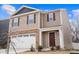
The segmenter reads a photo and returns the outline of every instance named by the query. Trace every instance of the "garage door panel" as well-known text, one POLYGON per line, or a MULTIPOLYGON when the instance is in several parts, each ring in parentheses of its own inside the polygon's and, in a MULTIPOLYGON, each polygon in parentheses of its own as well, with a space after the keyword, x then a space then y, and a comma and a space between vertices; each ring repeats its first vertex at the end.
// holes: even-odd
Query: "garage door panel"
POLYGON ((12 37, 12 42, 16 43, 15 44, 15 48, 31 48, 32 45, 35 49, 36 43, 35 44, 36 39, 35 41, 35 36, 32 36, 28 35, 26 36, 19 37, 13 38, 12 37))
POLYGON ((31 43, 32 43, 33 47, 35 47, 36 44, 35 44, 36 41, 35 41, 35 36, 32 36, 30 38, 31 43), (34 41, 34 42, 33 41, 34 41), (32 42, 33 42, 33 43, 32 42))

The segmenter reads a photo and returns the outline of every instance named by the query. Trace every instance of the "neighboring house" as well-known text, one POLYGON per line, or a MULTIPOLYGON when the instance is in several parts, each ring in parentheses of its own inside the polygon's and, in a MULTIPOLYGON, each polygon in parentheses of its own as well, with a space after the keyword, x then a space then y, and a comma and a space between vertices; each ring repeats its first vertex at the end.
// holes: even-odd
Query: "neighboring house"
POLYGON ((6 48, 7 46, 5 45, 7 45, 8 33, 9 24, 9 20, 7 19, 5 20, 0 20, 0 48, 6 48))
POLYGON ((61 49, 68 49, 72 48, 72 39, 70 27, 68 19, 68 16, 66 10, 62 9, 50 11, 48 12, 44 12, 37 9, 32 8, 24 6, 23 6, 18 10, 11 16, 10 15, 9 30, 9 35, 11 39, 11 41, 15 43, 15 48, 19 49, 23 48, 21 49, 27 49, 31 48, 32 45, 35 49, 36 48, 40 45, 44 47, 44 48, 48 48, 56 46, 60 46, 61 49))

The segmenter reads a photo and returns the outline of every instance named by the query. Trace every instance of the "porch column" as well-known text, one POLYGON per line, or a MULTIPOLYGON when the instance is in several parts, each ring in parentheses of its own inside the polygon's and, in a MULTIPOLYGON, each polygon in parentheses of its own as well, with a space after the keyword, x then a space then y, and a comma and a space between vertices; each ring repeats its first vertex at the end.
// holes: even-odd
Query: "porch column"
POLYGON ((42 45, 42 31, 39 31, 39 45, 43 46, 42 45))
POLYGON ((59 30, 59 34, 60 46, 61 49, 64 49, 64 43, 63 32, 60 28, 59 30))

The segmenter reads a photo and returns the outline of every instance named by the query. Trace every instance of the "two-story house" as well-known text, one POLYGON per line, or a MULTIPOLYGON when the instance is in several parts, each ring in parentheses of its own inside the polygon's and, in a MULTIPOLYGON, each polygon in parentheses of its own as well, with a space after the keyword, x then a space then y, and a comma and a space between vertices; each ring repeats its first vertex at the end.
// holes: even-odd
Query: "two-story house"
POLYGON ((68 16, 66 10, 64 9, 53 10, 48 12, 41 11, 37 9, 29 7, 23 6, 18 10, 11 16, 10 15, 9 30, 9 34, 11 41, 13 41, 15 44, 15 48, 20 49, 27 49, 31 48, 32 45, 34 48, 37 48, 38 44, 39 45, 43 46, 43 48, 49 48, 55 46, 60 46, 61 49, 67 49, 72 48, 72 40, 71 40, 72 38, 70 29, 70 25, 68 20, 68 16))

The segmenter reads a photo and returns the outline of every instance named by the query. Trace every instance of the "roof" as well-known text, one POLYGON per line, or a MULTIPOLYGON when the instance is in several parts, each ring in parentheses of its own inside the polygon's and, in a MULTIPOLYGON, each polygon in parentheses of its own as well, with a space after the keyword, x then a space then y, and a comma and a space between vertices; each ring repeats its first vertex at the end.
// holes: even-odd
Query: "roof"
POLYGON ((34 8, 22 5, 24 6, 21 7, 16 11, 15 12, 13 15, 17 14, 18 12, 24 8, 26 8, 30 10, 40 11, 39 10, 39 9, 34 8))

